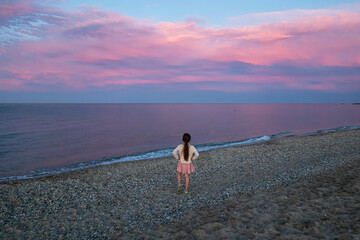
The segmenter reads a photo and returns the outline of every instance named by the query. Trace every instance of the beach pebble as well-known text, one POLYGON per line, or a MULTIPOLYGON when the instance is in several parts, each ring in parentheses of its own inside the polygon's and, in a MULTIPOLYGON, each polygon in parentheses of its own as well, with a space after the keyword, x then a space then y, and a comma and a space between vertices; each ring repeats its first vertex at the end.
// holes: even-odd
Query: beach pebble
POLYGON ((202 229, 196 229, 192 231, 191 234, 195 236, 194 237, 197 239, 201 239, 204 240, 209 238, 209 235, 202 229))
POLYGON ((312 136, 285 138, 252 145, 225 148, 201 152, 199 158, 194 163, 196 171, 190 175, 189 195, 177 191, 176 159, 166 158, 119 163, 105 166, 100 166, 43 178, 4 182, 0 182, 0 239, 7 239, 190 239, 274 239, 295 239, 304 236, 317 239, 328 238, 356 239, 360 234, 360 225, 357 214, 360 210, 359 189, 360 155, 359 144, 360 130, 352 130, 312 136))

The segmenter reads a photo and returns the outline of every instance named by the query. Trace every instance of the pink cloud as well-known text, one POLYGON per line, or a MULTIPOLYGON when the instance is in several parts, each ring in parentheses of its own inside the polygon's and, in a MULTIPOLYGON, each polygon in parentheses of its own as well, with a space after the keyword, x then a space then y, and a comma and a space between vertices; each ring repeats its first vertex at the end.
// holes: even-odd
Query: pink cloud
POLYGON ((30 1, 22 0, 15 0, 7 4, 1 4, 0 7, 0 19, 9 19, 7 18, 18 16, 23 14, 26 13, 32 12, 34 9, 31 5, 30 1))
MULTIPOLYGON (((228 18, 229 22, 231 22, 235 24, 244 26, 255 25, 263 23, 286 22, 294 21, 300 19, 316 17, 323 16, 336 16, 341 14, 350 9, 293 9, 290 10, 280 11, 267 12, 257 13, 246 14, 238 16, 228 18)), ((359 8, 359 6, 355 6, 353 7, 359 8)))
POLYGON ((313 12, 301 18, 255 25, 216 29, 198 26, 195 21, 181 22, 163 22, 155 23, 93 8, 83 8, 69 13, 58 9, 48 9, 48 14, 43 15, 45 9, 27 5, 16 9, 17 4, 0 7, 0 16, 4 18, 15 17, 38 12, 37 18, 32 14, 31 22, 41 21, 41 25, 33 27, 30 23, 26 30, 27 34, 34 34, 35 38, 24 39, 19 36, 17 40, 0 46, 0 90, 78 89, 116 85, 132 85, 153 84, 160 85, 184 83, 193 84, 198 89, 224 91, 251 91, 265 87, 269 89, 274 88, 334 91, 356 87, 360 90, 359 84, 360 50, 360 16, 359 12, 343 11, 322 12, 320 16, 313 12), (208 83, 219 83, 215 87, 208 83))
POLYGON ((219 57, 225 61, 229 59, 257 64, 272 64, 275 62, 292 60, 301 64, 316 65, 356 66, 359 64, 358 57, 354 57, 359 55, 358 44, 360 24, 360 14, 346 12, 335 16, 328 16, 312 17, 286 22, 273 23, 247 27, 241 27, 219 30, 219 36, 231 36, 228 41, 224 41, 219 53, 215 53, 211 58, 216 59, 219 57), (357 54, 352 54, 355 48, 357 54))

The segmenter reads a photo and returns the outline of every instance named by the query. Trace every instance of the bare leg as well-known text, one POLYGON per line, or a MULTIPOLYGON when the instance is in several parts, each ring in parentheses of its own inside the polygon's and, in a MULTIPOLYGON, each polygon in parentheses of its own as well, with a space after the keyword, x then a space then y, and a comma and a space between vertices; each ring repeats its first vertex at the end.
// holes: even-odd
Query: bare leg
POLYGON ((181 174, 182 173, 178 172, 178 184, 182 183, 181 182, 181 174))
POLYGON ((189 174, 187 173, 185 173, 186 184, 185 187, 185 191, 187 191, 189 183, 189 174))

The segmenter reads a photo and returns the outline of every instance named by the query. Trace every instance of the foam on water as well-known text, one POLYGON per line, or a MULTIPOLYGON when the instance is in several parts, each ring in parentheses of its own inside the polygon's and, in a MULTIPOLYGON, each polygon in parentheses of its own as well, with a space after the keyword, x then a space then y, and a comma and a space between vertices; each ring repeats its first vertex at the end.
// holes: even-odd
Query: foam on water
MULTIPOLYGON (((101 165, 106 165, 114 163, 134 161, 141 160, 158 158, 171 156, 172 154, 173 148, 167 148, 165 149, 158 149, 151 151, 140 153, 123 156, 108 157, 87 162, 72 165, 68 167, 64 167, 54 170, 43 169, 34 171, 27 175, 17 176, 13 176, 0 178, 0 181, 14 180, 18 180, 31 178, 35 178, 52 175, 58 174, 66 172, 78 170, 101 165)), ((326 133, 338 131, 342 130, 346 130, 359 129, 360 126, 344 126, 325 130, 319 130, 314 132, 294 135, 291 135, 291 132, 282 132, 268 136, 262 136, 243 140, 239 141, 227 142, 223 142, 211 143, 207 144, 195 145, 195 146, 199 152, 215 149, 228 147, 232 146, 236 146, 252 144, 262 142, 281 137, 290 136, 305 136, 312 135, 320 133, 326 133)))

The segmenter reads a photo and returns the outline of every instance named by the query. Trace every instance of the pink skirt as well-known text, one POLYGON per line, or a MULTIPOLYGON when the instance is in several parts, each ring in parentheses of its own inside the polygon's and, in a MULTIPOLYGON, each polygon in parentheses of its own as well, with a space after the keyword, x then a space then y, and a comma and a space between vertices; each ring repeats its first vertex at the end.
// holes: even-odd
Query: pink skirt
POLYGON ((181 161, 178 161, 177 170, 178 172, 182 173, 186 173, 190 174, 190 173, 195 171, 195 168, 192 163, 189 164, 185 163, 181 163, 181 161))

